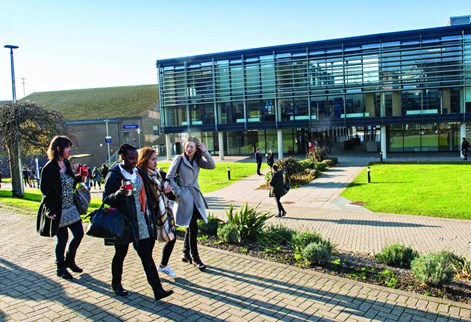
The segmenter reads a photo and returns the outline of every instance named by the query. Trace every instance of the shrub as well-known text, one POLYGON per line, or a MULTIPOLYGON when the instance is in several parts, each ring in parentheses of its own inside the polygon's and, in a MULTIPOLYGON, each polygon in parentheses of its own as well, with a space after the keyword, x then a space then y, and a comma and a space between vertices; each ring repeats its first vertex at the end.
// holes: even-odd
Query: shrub
POLYGON ((306 158, 309 159, 313 159, 311 160, 316 161, 320 162, 324 160, 328 155, 328 151, 330 150, 326 147, 314 147, 314 149, 312 151, 307 153, 306 158))
POLYGON ((334 165, 338 163, 338 158, 336 157, 329 157, 329 160, 331 160, 333 164, 334 165))
POLYGON ((250 207, 247 203, 240 208, 239 211, 235 211, 232 202, 228 210, 226 210, 226 214, 228 218, 228 222, 234 225, 237 229, 240 235, 241 241, 255 241, 263 236, 263 228, 266 222, 270 218, 274 216, 267 212, 262 212, 258 211, 258 207, 250 207))
POLYGON ((453 280, 454 274, 454 270, 451 263, 450 256, 445 253, 441 252, 439 253, 432 253, 422 256, 415 258, 411 263, 411 268, 416 280, 422 283, 433 286, 441 286, 449 283, 453 280))
POLYGON ((318 162, 316 165, 316 169, 319 171, 325 171, 327 169, 327 165, 323 162, 318 162))
POLYGON ((233 224, 229 223, 224 225, 223 225, 218 228, 217 233, 220 238, 227 243, 231 244, 235 244, 239 242, 240 240, 240 235, 238 229, 233 224))
POLYGON ((198 225, 199 226, 199 230, 201 233, 206 234, 212 236, 216 236, 217 234, 218 227, 219 225, 222 221, 211 214, 209 214, 208 217, 208 221, 207 223, 201 219, 198 225))
POLYGON ((387 246, 378 254, 376 256, 379 262, 383 263, 390 266, 404 268, 410 268, 411 262, 414 258, 418 257, 418 253, 411 248, 403 245, 397 244, 392 244, 387 246))
POLYGON ((303 172, 304 169, 300 162, 296 158, 292 157, 288 157, 276 161, 274 165, 277 165, 279 169, 283 169, 287 171, 288 176, 290 176, 297 173, 303 172))
POLYGON ((286 227, 279 225, 274 226, 272 225, 266 230, 264 234, 264 238, 265 242, 271 245, 281 245, 285 246, 289 244, 292 240, 293 236, 295 233, 295 231, 286 227))
POLYGON ((318 243, 323 241, 322 237, 319 233, 315 232, 311 232, 305 231, 307 232, 299 233, 295 233, 292 238, 292 247, 295 251, 302 252, 303 249, 308 245, 312 243, 318 243))
POLYGON ((443 251, 442 254, 449 260, 454 271, 456 276, 460 278, 464 278, 469 279, 471 278, 471 260, 464 258, 466 257, 459 256, 451 252, 447 251, 443 251))
POLYGON ((304 159, 306 160, 299 161, 299 163, 303 168, 304 169, 315 169, 315 161, 311 159, 304 159))
POLYGON ((304 259, 311 264, 315 264, 317 265, 324 266, 330 262, 332 254, 332 245, 328 242, 316 242, 308 244, 302 251, 302 254, 304 259))

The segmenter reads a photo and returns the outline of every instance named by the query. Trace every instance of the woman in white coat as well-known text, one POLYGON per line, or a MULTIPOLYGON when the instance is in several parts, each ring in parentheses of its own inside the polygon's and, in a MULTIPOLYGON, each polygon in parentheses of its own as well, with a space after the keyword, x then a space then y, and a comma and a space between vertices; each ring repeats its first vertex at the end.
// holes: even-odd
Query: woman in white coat
POLYGON ((197 241, 198 227, 197 220, 201 219, 207 222, 207 217, 206 210, 208 206, 202 194, 198 183, 198 179, 200 168, 207 169, 215 169, 215 164, 205 145, 192 137, 188 137, 184 142, 184 153, 176 157, 170 167, 166 179, 170 182, 173 191, 176 197, 174 212, 175 212, 176 225, 187 227, 184 241, 182 261, 191 263, 199 269, 207 268, 200 259, 197 247, 197 241))

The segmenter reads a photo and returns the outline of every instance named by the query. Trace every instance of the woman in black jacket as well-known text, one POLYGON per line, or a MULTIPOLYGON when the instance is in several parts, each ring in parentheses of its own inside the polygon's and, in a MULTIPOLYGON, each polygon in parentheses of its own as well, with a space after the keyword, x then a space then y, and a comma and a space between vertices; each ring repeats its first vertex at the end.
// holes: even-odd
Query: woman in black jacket
POLYGON ((173 291, 165 291, 162 286, 155 263, 152 257, 152 252, 155 244, 156 236, 156 227, 154 211, 150 204, 152 198, 149 186, 143 179, 146 175, 143 171, 137 168, 138 154, 136 148, 128 144, 123 144, 120 148, 118 152, 123 162, 112 167, 109 171, 105 184, 103 195, 103 202, 118 209, 119 213, 125 216, 128 234, 123 240, 117 241, 105 240, 105 244, 114 245, 115 249, 115 254, 112 261, 112 289, 117 295, 125 296, 129 293, 123 288, 122 283, 123 263, 129 247, 129 244, 132 243, 140 258, 146 274, 148 282, 151 286, 156 300, 169 296, 173 291), (133 188, 128 187, 125 181, 130 182, 133 188))
POLYGON ((282 205, 280 200, 283 195, 285 194, 284 190, 284 186, 283 173, 280 171, 278 171, 278 167, 277 165, 273 165, 272 171, 273 171, 270 182, 270 196, 274 196, 276 200, 277 204, 278 212, 277 217, 281 217, 286 215, 287 212, 285 210, 282 205))
POLYGON ((51 141, 47 153, 49 160, 43 168, 41 173, 40 188, 42 194, 42 198, 37 219, 37 231, 42 236, 56 236, 56 245, 55 250, 57 269, 57 276, 67 279, 72 279, 73 277, 67 270, 68 267, 74 272, 82 272, 83 270, 75 264, 76 251, 80 244, 84 234, 83 228, 80 215, 73 201, 73 191, 76 185, 80 180, 75 177, 68 159, 71 154, 72 141, 65 136, 56 136, 51 141), (68 229, 70 229, 72 236, 65 257, 64 254, 68 239, 68 229))

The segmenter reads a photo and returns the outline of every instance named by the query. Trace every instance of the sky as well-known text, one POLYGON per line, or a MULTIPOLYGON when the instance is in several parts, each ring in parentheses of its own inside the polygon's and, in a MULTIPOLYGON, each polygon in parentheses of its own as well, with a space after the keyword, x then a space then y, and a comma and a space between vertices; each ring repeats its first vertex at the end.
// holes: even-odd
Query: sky
POLYGON ((235 50, 339 38, 397 31, 445 26, 450 16, 471 15, 471 2, 467 0, 371 0, 353 1, 341 0, 331 1, 309 0, 96 0, 0 0, 0 90, 0 100, 12 100, 10 51, 3 45, 16 45, 20 47, 14 51, 14 62, 17 100, 34 92, 150 84, 157 84, 156 60, 235 50))

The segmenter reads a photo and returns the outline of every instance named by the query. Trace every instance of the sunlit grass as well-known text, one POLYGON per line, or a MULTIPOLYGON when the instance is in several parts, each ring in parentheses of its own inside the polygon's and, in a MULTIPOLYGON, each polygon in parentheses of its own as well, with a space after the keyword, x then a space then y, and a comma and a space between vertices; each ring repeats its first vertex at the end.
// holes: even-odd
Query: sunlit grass
POLYGON ((425 216, 464 219, 471 219, 471 198, 469 194, 471 190, 471 164, 380 164, 371 166, 371 184, 367 183, 366 168, 341 195, 354 202, 363 202, 365 207, 375 212, 418 215, 425 216))

